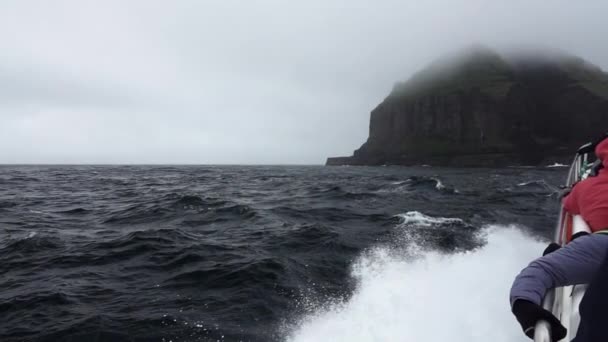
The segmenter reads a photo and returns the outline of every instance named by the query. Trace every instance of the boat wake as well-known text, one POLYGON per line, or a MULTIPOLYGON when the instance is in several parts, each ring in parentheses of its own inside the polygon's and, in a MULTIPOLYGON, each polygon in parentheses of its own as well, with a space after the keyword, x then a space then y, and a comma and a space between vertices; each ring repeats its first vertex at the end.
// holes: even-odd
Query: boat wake
POLYGON ((544 245, 530 237, 515 227, 492 226, 484 228, 480 233, 486 244, 472 251, 448 254, 428 250, 414 257, 409 253, 395 253, 391 248, 379 247, 361 256, 352 268, 351 276, 357 280, 357 289, 347 301, 327 305, 301 319, 296 328, 291 331, 286 341, 293 342, 326 341, 463 341, 527 341, 509 310, 508 303, 508 292, 514 276, 532 259, 540 254, 544 245))

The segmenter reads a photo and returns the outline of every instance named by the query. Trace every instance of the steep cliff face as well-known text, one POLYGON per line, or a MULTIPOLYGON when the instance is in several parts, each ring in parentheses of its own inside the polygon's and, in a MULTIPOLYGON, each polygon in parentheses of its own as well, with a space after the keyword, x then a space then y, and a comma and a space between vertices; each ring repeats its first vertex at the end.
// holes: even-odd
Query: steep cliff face
POLYGON ((492 51, 485 49, 475 49, 453 60, 436 62, 404 83, 397 84, 390 95, 371 112, 369 139, 350 157, 328 158, 327 165, 431 164, 436 165, 473 166, 530 165, 569 159, 579 145, 608 130, 608 76, 598 68, 578 58, 565 56, 555 57, 514 58, 508 62, 492 51))

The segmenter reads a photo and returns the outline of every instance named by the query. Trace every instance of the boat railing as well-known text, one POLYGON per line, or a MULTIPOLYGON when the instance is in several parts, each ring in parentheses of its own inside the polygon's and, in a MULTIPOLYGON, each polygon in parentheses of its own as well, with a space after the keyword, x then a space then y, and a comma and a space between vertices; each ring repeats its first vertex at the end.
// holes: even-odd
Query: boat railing
MULTIPOLYGON (((551 335, 551 327, 548 322, 544 320, 539 320, 536 324, 534 332, 534 342, 552 342, 551 335)), ((547 292, 543 301, 543 308, 549 311, 553 310, 555 291, 556 290, 552 289, 547 292)))
MULTIPOLYGON (((560 287, 549 290, 543 301, 543 308, 553 313, 567 330, 567 336, 561 341, 571 341, 576 335, 580 321, 579 306, 586 289, 586 285, 580 285, 560 287)), ((551 329, 549 324, 544 320, 538 322, 535 328, 534 342, 551 342, 551 329)), ((580 232, 591 232, 588 226, 581 216, 577 215, 572 217, 572 228, 573 234, 580 232)))
MULTIPOLYGON (((543 308, 553 313, 567 330, 567 336, 560 341, 571 341, 576 335, 580 321, 579 306, 585 292, 587 285, 577 285, 556 288, 549 291, 543 300, 543 308)), ((591 232, 589 227, 580 215, 573 216, 564 211, 562 207, 560 214, 555 236, 555 241, 561 245, 568 243, 573 235, 579 232, 591 232)), ((570 168, 566 185, 573 186, 576 182, 585 178, 588 172, 588 152, 577 154, 570 168)), ((551 342, 551 328, 549 323, 543 320, 536 323, 534 334, 534 342, 551 342)))

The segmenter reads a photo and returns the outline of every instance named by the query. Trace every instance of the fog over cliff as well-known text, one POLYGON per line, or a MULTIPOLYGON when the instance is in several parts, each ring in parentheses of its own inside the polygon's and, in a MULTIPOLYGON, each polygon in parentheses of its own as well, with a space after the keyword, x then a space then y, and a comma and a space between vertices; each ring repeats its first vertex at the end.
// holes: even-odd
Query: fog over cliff
POLYGON ((502 53, 529 47, 567 51, 607 70, 608 60, 606 2, 532 1, 491 2, 482 0, 430 1, 359 1, 315 0, 297 3, 271 0, 257 1, 100 1, 8 1, 0 3, 0 163, 279 163, 322 164, 331 155, 349 155, 368 138, 369 114, 391 91, 396 82, 403 82, 437 58, 472 44, 482 44, 502 53))
POLYGON ((414 75, 405 82, 397 83, 391 93, 371 113, 368 140, 350 157, 330 158, 327 163, 331 165, 378 165, 391 164, 408 165, 425 164, 455 166, 488 166, 539 165, 556 162, 567 162, 579 146, 604 134, 608 129, 608 75, 598 67, 578 57, 559 52, 541 53, 532 50, 503 56, 485 47, 473 46, 447 57, 442 57, 414 75))

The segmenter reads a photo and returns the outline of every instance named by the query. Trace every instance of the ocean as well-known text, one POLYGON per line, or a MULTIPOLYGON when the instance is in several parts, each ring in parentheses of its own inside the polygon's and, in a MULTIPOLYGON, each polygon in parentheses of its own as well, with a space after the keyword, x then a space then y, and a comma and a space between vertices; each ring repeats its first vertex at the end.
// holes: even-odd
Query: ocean
POLYGON ((0 166, 0 341, 274 341, 297 342, 322 341, 527 341, 509 310, 508 293, 513 277, 534 257, 539 256, 553 234, 557 219, 559 186, 565 181, 567 169, 559 167, 488 169, 460 169, 427 167, 217 166, 0 166))

